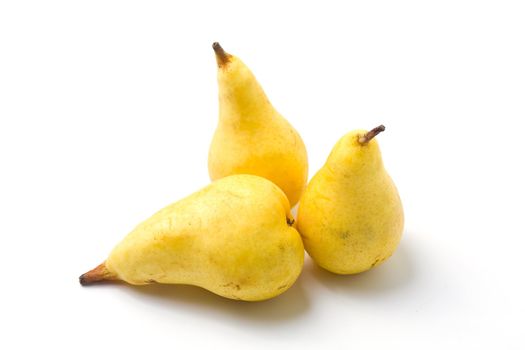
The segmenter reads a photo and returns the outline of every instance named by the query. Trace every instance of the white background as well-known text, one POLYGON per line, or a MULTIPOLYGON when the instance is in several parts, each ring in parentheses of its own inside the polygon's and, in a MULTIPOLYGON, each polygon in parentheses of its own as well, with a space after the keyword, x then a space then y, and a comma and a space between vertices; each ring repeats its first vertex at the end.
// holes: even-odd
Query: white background
POLYGON ((368 348, 427 349, 491 347, 523 350, 524 295, 524 190, 525 46, 525 4, 521 1, 464 1, 256 2, 210 1, 179 5, 172 1, 4 1, 0 2, 0 318, 2 325, 0 348, 67 348, 71 349, 132 348, 308 348, 364 349, 368 348), (194 287, 105 285, 82 289, 77 276, 103 261, 113 246, 137 224, 159 209, 207 184, 207 150, 218 118, 215 58, 211 46, 213 40, 244 60, 257 76, 276 108, 299 130, 308 148, 311 176, 321 167, 336 139, 352 129, 386 124, 386 132, 378 136, 386 166, 399 188, 406 210, 406 229, 398 252, 382 266, 358 276, 336 276, 316 268, 308 258, 298 282, 282 296, 260 304, 230 301, 194 287))

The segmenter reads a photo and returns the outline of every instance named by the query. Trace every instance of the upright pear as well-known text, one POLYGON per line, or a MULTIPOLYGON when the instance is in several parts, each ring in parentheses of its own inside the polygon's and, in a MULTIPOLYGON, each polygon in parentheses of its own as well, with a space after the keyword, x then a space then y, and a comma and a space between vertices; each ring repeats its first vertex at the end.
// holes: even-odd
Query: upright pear
POLYGON ((353 274, 365 271, 379 264, 392 255, 401 239, 404 223, 404 218, 402 204, 395 185, 385 169, 378 144, 374 137, 385 129, 382 125, 369 131, 363 130, 352 131, 341 138, 334 147, 325 164, 310 181, 299 204, 297 225, 307 251, 314 261, 326 270, 339 274, 353 274))
POLYGON ((251 174, 265 177, 279 186, 286 194, 292 206, 297 203, 306 185, 308 170, 307 154, 305 146, 298 132, 273 107, 262 88, 246 65, 238 58, 225 52, 217 42, 212 45, 215 51, 218 68, 219 102, 219 121, 209 151, 208 164, 209 174, 212 180, 218 179, 233 174, 251 174))
POLYGON ((155 283, 196 285, 227 298, 251 301, 262 300, 276 296, 287 290, 299 276, 303 264, 304 250, 300 236, 294 228, 288 200, 282 191, 273 183, 263 178, 250 175, 235 175, 218 180, 199 191, 161 210, 139 225, 115 247, 105 262, 80 277, 81 284, 85 285, 101 281, 119 280, 136 285, 155 283))

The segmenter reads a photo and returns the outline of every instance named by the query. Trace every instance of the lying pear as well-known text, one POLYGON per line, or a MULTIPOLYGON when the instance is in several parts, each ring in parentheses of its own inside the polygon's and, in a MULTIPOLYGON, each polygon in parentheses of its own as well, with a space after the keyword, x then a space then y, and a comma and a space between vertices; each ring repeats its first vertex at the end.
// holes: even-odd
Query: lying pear
POLYGON ((294 228, 288 200, 282 191, 270 181, 253 175, 235 175, 218 180, 199 191, 161 210, 139 225, 115 247, 105 262, 80 277, 80 283, 86 285, 100 281, 119 280, 136 285, 155 283, 196 285, 227 298, 251 301, 269 299, 286 291, 294 282, 300 274, 303 264, 304 250, 300 236, 294 228))
POLYGON ((306 185, 308 170, 308 165, 306 149, 301 137, 288 121, 281 116, 270 103, 265 93, 248 67, 238 58, 225 52, 217 42, 212 45, 215 51, 218 68, 219 102, 219 121, 209 150, 208 165, 209 173, 212 180, 218 179, 233 174, 252 174, 267 178, 279 186, 286 194, 292 207, 297 203, 306 185))
POLYGON ((383 166, 382 158, 378 144, 374 137, 385 129, 382 125, 369 131, 363 130, 352 131, 341 138, 334 147, 325 164, 311 180, 299 204, 297 225, 307 251, 314 261, 326 270, 339 274, 353 274, 365 271, 381 263, 393 254, 401 238, 404 224, 404 217, 402 204, 395 185, 383 166))

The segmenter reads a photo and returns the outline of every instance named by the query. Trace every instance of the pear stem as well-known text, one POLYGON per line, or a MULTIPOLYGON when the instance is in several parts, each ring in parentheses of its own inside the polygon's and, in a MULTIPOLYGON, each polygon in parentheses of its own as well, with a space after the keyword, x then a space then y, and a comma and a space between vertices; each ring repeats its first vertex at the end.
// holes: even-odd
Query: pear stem
POLYGON ((358 142, 363 145, 367 143, 380 133, 384 131, 385 130, 385 126, 384 125, 380 125, 367 132, 366 134, 359 137, 358 142))
POLYGON ((224 66, 230 61, 231 55, 224 51, 224 50, 218 42, 214 42, 212 46, 214 51, 215 51, 217 63, 219 67, 223 67, 224 66))
POLYGON ((79 279, 80 284, 84 286, 99 282, 117 280, 117 277, 107 269, 104 262, 93 269, 81 275, 79 279))

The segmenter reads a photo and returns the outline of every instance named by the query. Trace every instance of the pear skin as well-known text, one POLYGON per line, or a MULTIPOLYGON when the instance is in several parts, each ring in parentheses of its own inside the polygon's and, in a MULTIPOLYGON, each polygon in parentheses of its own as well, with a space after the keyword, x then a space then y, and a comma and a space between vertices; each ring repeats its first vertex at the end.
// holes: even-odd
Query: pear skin
POLYGON ((80 283, 86 285, 103 281, 123 281, 135 285, 155 283, 196 285, 227 298, 250 301, 269 299, 282 293, 292 286, 302 270, 304 250, 300 236, 294 227, 288 200, 282 191, 270 181, 260 177, 249 175, 234 175, 216 181, 199 191, 161 210, 139 225, 114 248, 105 262, 80 277, 80 283))
POLYGON ((325 164, 310 181, 299 203, 297 225, 307 252, 318 265, 329 271, 339 274, 354 274, 362 272, 380 264, 393 254, 401 239, 404 223, 404 217, 402 205, 396 186, 384 168, 379 146, 374 137, 385 129, 382 125, 370 131, 362 130, 352 131, 341 138, 334 147, 325 164))
POLYGON ((219 121, 209 150, 208 165, 210 178, 213 180, 234 174, 253 174, 269 179, 281 188, 287 196, 292 207, 296 204, 305 188, 308 174, 308 165, 306 149, 301 137, 288 121, 277 112, 270 102, 262 88, 248 67, 238 58, 225 52, 218 43, 214 43, 213 47, 215 51, 218 68, 219 106, 219 121))

